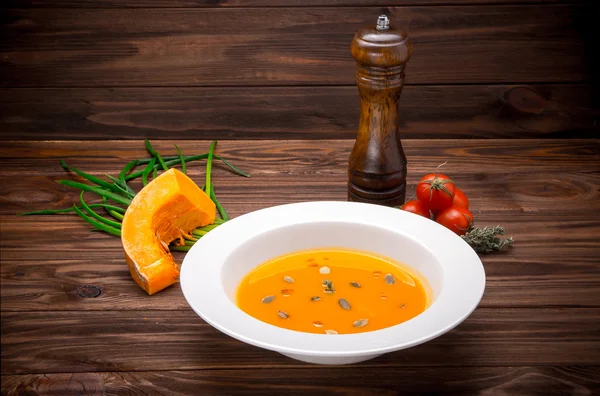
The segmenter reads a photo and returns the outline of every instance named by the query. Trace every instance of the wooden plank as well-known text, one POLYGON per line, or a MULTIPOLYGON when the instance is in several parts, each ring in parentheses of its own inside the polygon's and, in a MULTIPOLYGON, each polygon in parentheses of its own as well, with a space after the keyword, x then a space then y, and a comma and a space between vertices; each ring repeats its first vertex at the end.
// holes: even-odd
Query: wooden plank
MULTIPOLYGON (((586 213, 593 213, 599 206, 597 189, 600 184, 600 176, 597 172, 562 172, 558 175, 550 172, 515 174, 483 173, 467 173, 449 172, 456 184, 468 194, 472 211, 476 215, 493 217, 502 216, 504 220, 517 222, 526 216, 553 215, 546 220, 580 220, 570 214, 581 215, 584 221, 586 213), (562 210, 556 214, 556 205, 564 205, 562 210), (483 175, 484 180, 478 180, 483 175)), ((346 200, 346 182, 343 174, 326 175, 278 174, 255 174, 251 179, 243 179, 220 170, 215 176, 217 192, 233 216, 273 205, 311 200, 346 200), (308 191, 300 191, 303 184, 312 186, 308 191)), ((0 211, 6 223, 25 223, 33 218, 18 218, 16 214, 35 210, 68 208, 79 201, 79 190, 55 184, 57 178, 79 180, 64 174, 48 177, 28 177, 7 183, 0 196, 4 204, 0 211)), ((427 172, 414 171, 408 178, 407 199, 413 198, 414 189, 419 177, 427 172)), ((54 223, 64 223, 67 215, 59 217, 35 217, 36 221, 44 222, 46 227, 54 223)), ((198 171, 189 175, 200 185, 205 176, 198 171)), ((596 220, 596 216, 589 216, 590 221, 596 220)), ((132 185, 136 191, 142 186, 132 185)))
MULTIPOLYGON (((245 344, 227 336, 206 324, 191 310, 169 312, 137 311, 73 312, 32 312, 2 313, 2 350, 3 374, 67 372, 182 370, 217 368, 240 368, 315 367, 285 357, 275 352, 264 350, 245 344)), ((459 366, 600 365, 600 309, 571 308, 567 309, 494 309, 479 308, 457 328, 434 340, 416 347, 384 355, 362 365, 396 367, 459 366)))
MULTIPOLYGON (((397 0, 393 1, 385 0, 286 0, 284 4, 278 0, 151 0, 138 1, 134 0, 55 0, 8 0, 5 7, 18 8, 33 8, 37 7, 50 8, 171 8, 188 8, 243 7, 312 7, 353 6, 382 6, 380 7, 415 5, 434 5, 505 4, 514 4, 515 0, 397 0)), ((519 0, 521 4, 542 4, 583 2, 586 0, 519 0)))
MULTIPOLYGON (((487 289, 482 303, 483 307, 565 307, 572 306, 597 307, 600 290, 600 248, 596 240, 600 227, 600 144, 593 140, 407 140, 404 145, 409 159, 408 198, 412 195, 417 179, 445 161, 444 169, 470 197, 472 210, 478 225, 502 224, 518 242, 513 249, 503 254, 483 256, 488 278, 487 289)), ((177 285, 151 300, 133 283, 125 266, 118 238, 89 232, 89 226, 75 216, 49 217, 15 217, 16 213, 47 208, 65 208, 78 200, 76 191, 55 184, 54 180, 70 177, 58 165, 59 158, 94 174, 115 173, 130 159, 147 155, 141 141, 115 142, 50 141, 46 142, 9 142, 0 149, 1 166, 0 219, 2 262, 2 310, 167 310, 188 308, 177 285), (93 299, 78 297, 77 288, 85 284, 102 288, 102 295, 93 299)), ((346 200, 346 162, 353 141, 323 141, 227 141, 218 143, 218 152, 252 174, 250 179, 236 177, 217 164, 213 179, 222 202, 233 217, 268 206, 310 200, 346 200)), ((178 145, 190 153, 205 152, 209 142, 192 141, 178 145)), ((172 154, 174 141, 155 141, 154 146, 164 154, 172 154)), ((203 179, 203 163, 189 165, 189 174, 195 180, 203 179)))
MULTIPOLYGON (((3 39, 0 45, 0 86, 196 86, 333 85, 337 84, 354 85, 355 63, 350 54, 349 46, 355 32, 364 25, 371 24, 382 11, 380 7, 299 8, 120 9, 11 9, 3 14, 3 39), (225 26, 228 36, 222 35, 225 26)), ((563 5, 452 6, 388 8, 395 25, 407 28, 414 40, 415 52, 407 70, 407 84, 461 83, 579 82, 587 79, 593 69, 585 57, 595 45, 587 35, 594 25, 592 9, 585 6, 569 4, 563 5)))
MULTIPOLYGON (((445 162, 443 169, 457 178, 467 174, 481 182, 491 182, 495 174, 511 174, 518 175, 538 172, 549 173, 555 172, 594 173, 599 170, 600 142, 593 139, 500 139, 478 140, 469 139, 425 140, 403 139, 402 144, 408 159, 409 177, 419 178, 422 173, 432 171, 445 162)), ((61 177, 67 176, 60 166, 59 159, 65 159, 71 165, 97 175, 118 173, 125 164, 135 158, 149 158, 142 140, 129 141, 107 140, 101 142, 89 141, 51 141, 3 141, 0 147, 0 176, 61 177)), ((220 141, 215 151, 255 177, 259 175, 345 175, 353 140, 262 140, 258 141, 220 141)), ((174 145, 178 144, 185 156, 207 153, 210 141, 202 140, 185 141, 169 140, 162 141, 152 140, 152 145, 164 156, 177 154, 174 145)), ((189 163, 190 171, 196 177, 204 171, 204 161, 189 163)), ((217 160, 215 170, 224 176, 229 174, 217 160)))
MULTIPOLYGON (((119 239, 112 236, 90 233, 88 225, 73 216, 69 220, 28 218, 18 223, 7 223, 7 216, 2 216, 3 231, 1 276, 2 294, 2 311, 55 310, 171 310, 188 309, 178 284, 150 299, 132 280, 125 263, 119 239), (77 295, 78 288, 89 285, 99 288, 102 294, 95 298, 84 298, 77 295), (57 258, 56 251, 64 252, 57 258), (56 235, 65 236, 57 240, 56 235)), ((600 281, 600 247, 596 244, 600 221, 586 219, 590 213, 568 211, 556 221, 548 221, 548 215, 535 214, 475 214, 479 225, 503 224, 517 242, 515 247, 506 253, 482 256, 487 276, 486 292, 481 303, 481 307, 599 307, 600 281), (557 244, 558 234, 561 242, 557 244)), ((183 255, 178 254, 176 259, 181 260, 183 255)))
POLYGON ((399 390, 404 394, 515 394, 525 395, 594 394, 599 392, 600 367, 594 366, 536 367, 439 367, 432 368, 404 367, 400 376, 395 368, 381 367, 360 367, 360 375, 347 375, 351 367, 333 367, 321 366, 312 368, 271 370, 263 369, 227 370, 229 369, 155 372, 116 372, 13 375, 2 377, 2 392, 8 396, 33 392, 37 395, 70 395, 74 388, 85 395, 164 394, 176 393, 180 395, 216 394, 256 395, 281 394, 292 395, 321 394, 376 395, 397 395, 399 390))
MULTIPOLYGON (((0 89, 4 104, 0 109, 0 139, 143 139, 169 139, 175 136, 179 139, 310 139, 355 138, 359 115, 358 90, 354 87, 270 87, 257 90, 253 88, 147 88, 57 88, 53 89, 35 88, 0 89)), ((594 103, 591 85, 549 84, 533 86, 545 100, 545 108, 541 114, 519 113, 501 99, 514 87, 505 85, 427 86, 407 86, 403 91, 401 103, 401 129, 403 138, 564 138, 591 137, 600 134, 600 109, 594 103)))

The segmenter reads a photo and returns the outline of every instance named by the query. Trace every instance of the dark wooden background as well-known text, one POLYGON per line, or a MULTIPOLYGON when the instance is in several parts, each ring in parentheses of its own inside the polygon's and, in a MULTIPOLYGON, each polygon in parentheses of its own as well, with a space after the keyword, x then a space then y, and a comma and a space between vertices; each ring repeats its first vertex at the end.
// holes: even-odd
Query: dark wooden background
MULTIPOLYGON (((383 394, 600 395, 600 89, 594 54, 600 53, 600 1, 510 0, 4 0, 0 14, 0 216, 2 396, 22 395, 225 394, 383 394), (355 65, 349 46, 356 29, 372 22, 383 12, 412 35, 415 47, 401 101, 401 129, 408 160, 409 197, 419 177, 448 160, 447 170, 469 196, 478 226, 502 224, 517 242, 511 251, 482 257, 487 273, 486 293, 478 309, 457 329, 424 345, 350 367, 311 366, 239 342, 213 329, 189 309, 177 285, 150 299, 132 280, 125 265, 119 238, 90 232, 89 226, 75 216, 14 216, 29 210, 66 208, 78 199, 76 192, 54 182, 66 176, 59 159, 98 176, 116 173, 128 160, 146 155, 142 139, 150 138, 161 153, 174 154, 173 144, 179 144, 187 155, 206 151, 210 139, 219 138, 218 152, 253 175, 251 179, 238 178, 217 165, 214 171, 219 197, 233 217, 264 207, 307 200, 342 200, 346 199, 347 162, 358 125, 359 97, 354 81, 355 65), (95 299, 78 293, 91 285, 101 292, 95 299)), ((204 164, 189 165, 191 178, 201 181, 204 164)))
POLYGON ((599 51, 598 6, 589 1, 529 0, 285 0, 12 0, 4 5, 0 43, 0 133, 2 139, 239 139, 330 139, 354 138, 358 120, 358 96, 354 82, 355 64, 348 47, 357 28, 374 22, 380 13, 390 14, 394 25, 406 29, 414 39, 415 51, 407 70, 407 83, 402 98, 402 129, 405 138, 584 138, 598 135, 598 95, 595 83, 593 53, 599 51), (516 86, 528 87, 506 100, 507 93, 516 86))

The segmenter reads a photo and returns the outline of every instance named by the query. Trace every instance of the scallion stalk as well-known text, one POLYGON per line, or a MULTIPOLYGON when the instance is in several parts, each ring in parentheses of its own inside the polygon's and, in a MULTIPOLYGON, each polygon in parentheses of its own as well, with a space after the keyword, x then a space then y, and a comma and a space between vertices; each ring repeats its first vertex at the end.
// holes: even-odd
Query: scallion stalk
POLYGON ((76 205, 74 205, 74 209, 77 214, 83 219, 90 224, 99 230, 103 231, 116 236, 121 236, 120 230, 115 228, 96 221, 83 213, 76 205))
POLYGON ((92 186, 85 184, 69 180, 59 180, 58 183, 65 186, 79 189, 85 191, 93 192, 108 199, 109 199, 127 206, 131 203, 131 199, 122 196, 114 193, 110 191, 107 191, 99 187, 92 186))
POLYGON ((152 146, 149 140, 145 138, 145 144, 148 151, 151 155, 157 158, 159 163, 162 167, 164 171, 165 171, 169 170, 167 166, 160 155, 152 146))
POLYGON ((94 212, 93 209, 88 206, 85 202, 83 198, 85 193, 83 190, 80 195, 80 202, 82 206, 82 207, 90 216, 103 223, 110 226, 120 230, 121 228, 121 223, 116 222, 105 218, 94 212))
POLYGON ((143 171, 142 176, 142 182, 143 186, 146 186, 148 182, 148 177, 150 173, 154 168, 154 167, 156 160, 154 157, 143 171))
POLYGON ((177 145, 175 145, 175 147, 178 153, 179 158, 181 163, 182 171, 185 174, 187 174, 185 159, 184 158, 181 151, 177 145))
POLYGON ((138 164, 138 160, 136 159, 134 159, 125 165, 125 166, 121 171, 119 175, 119 179, 123 181, 125 181, 125 178, 126 176, 129 172, 131 170, 138 164))
POLYGON ((210 194, 211 188, 211 183, 212 161, 216 145, 216 141, 212 141, 210 146, 207 160, 206 169, 205 180, 205 184, 204 191, 208 194, 210 194))

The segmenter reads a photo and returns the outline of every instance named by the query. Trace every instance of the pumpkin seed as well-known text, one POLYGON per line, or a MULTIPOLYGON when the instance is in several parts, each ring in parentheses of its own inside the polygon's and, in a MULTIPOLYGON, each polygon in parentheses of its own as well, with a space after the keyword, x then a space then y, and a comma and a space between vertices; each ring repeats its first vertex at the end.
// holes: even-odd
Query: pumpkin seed
POLYGON ((324 280, 322 283, 322 286, 327 288, 323 291, 325 291, 325 293, 332 293, 335 291, 332 282, 328 280, 324 280))
POLYGON ((346 300, 342 298, 338 300, 339 305, 345 310, 350 310, 351 308, 351 307, 347 300, 346 300))
POLYGON ((311 301, 317 301, 321 300, 321 297, 317 296, 313 296, 312 298, 311 296, 311 301))
POLYGON ((294 279, 288 276, 284 276, 283 279, 286 282, 292 284, 294 283, 294 279))
POLYGON ((267 304, 272 302, 275 298, 275 296, 273 295, 268 295, 270 296, 266 296, 262 299, 262 303, 267 304))
POLYGON ((361 288, 361 285, 358 283, 353 281, 353 282, 350 283, 350 285, 356 288, 361 288))
POLYGON ((362 319, 355 321, 353 324, 354 327, 363 327, 367 325, 368 323, 368 319, 362 319))
POLYGON ((334 330, 325 330, 326 335, 327 334, 334 335, 338 334, 338 332, 334 330))
POLYGON ((391 285, 395 284, 395 279, 393 275, 391 274, 386 274, 384 279, 385 279, 386 284, 391 285))
POLYGON ((318 321, 314 321, 313 324, 314 326, 319 327, 323 327, 324 324, 322 322, 318 321))
POLYGON ((289 317, 289 316, 286 312, 282 311, 278 311, 278 316, 283 319, 288 319, 289 317))
POLYGON ((325 266, 324 266, 320 268, 319 271, 320 274, 329 274, 331 271, 329 267, 325 266))

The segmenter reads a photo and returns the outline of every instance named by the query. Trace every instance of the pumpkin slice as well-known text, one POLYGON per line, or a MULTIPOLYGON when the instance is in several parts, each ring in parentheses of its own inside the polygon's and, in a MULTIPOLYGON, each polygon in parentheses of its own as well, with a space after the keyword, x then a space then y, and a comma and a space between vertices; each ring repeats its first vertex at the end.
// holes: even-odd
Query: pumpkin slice
POLYGON ((169 169, 150 182, 134 197, 125 214, 122 222, 121 237, 126 259, 131 275, 141 288, 151 295, 177 282, 179 278, 179 266, 167 248, 169 243, 191 232, 194 228, 214 223, 216 215, 216 207, 212 200, 186 175, 175 169, 169 169))

